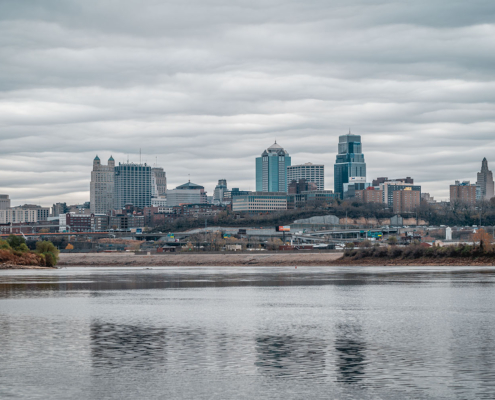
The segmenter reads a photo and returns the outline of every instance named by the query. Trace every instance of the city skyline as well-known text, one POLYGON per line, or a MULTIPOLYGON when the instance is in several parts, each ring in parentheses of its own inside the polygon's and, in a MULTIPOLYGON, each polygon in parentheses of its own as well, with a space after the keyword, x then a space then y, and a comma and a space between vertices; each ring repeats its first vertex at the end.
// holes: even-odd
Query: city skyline
POLYGON ((495 152, 493 111, 495 79, 493 68, 493 6, 487 1, 476 5, 455 1, 386 2, 357 0, 314 3, 265 1, 260 3, 192 1, 187 4, 170 4, 145 1, 122 0, 117 19, 112 6, 69 0, 62 5, 50 0, 43 2, 5 2, 1 18, 0 67, 0 193, 9 193, 14 204, 31 203, 51 204, 60 199, 74 204, 90 198, 87 172, 95 155, 138 162, 141 147, 144 161, 164 167, 172 188, 190 178, 212 192, 218 179, 226 178, 232 186, 255 190, 252 158, 276 139, 290 152, 294 165, 309 162, 326 165, 325 188, 333 188, 332 164, 335 158, 335 142, 349 129, 365 138, 367 176, 411 176, 436 198, 448 200, 450 184, 456 180, 476 181, 479 161, 495 152))
MULTIPOLYGON (((60 201, 75 204, 81 204, 90 200, 90 195, 91 171, 95 157, 100 158, 98 154, 105 154, 101 158, 105 161, 107 152, 109 154, 108 158, 114 158, 116 165, 128 163, 134 164, 139 164, 139 158, 141 158, 141 164, 146 164, 153 168, 156 166, 163 169, 167 175, 167 184, 170 188, 178 186, 189 180, 200 181, 190 174, 182 179, 172 175, 168 171, 166 165, 157 163, 157 156, 152 164, 147 161, 148 157, 139 152, 134 156, 138 159, 134 160, 129 154, 120 160, 112 155, 117 153, 110 151, 101 151, 91 157, 86 174, 86 180, 88 188, 86 198, 84 192, 79 192, 78 200, 65 200, 74 198, 69 196, 54 196, 52 202, 48 201, 39 201, 35 198, 28 198, 27 200, 16 198, 13 194, 15 190, 9 190, 8 187, 0 188, 0 192, 9 194, 12 202, 12 206, 16 206, 24 204, 38 204, 44 206, 49 206, 60 201)), ((453 182, 449 180, 437 182, 445 182, 445 185, 438 185, 434 182, 429 186, 428 183, 415 178, 415 181, 423 187, 423 192, 429 193, 437 199, 448 201, 450 194, 449 187, 453 182), (448 193, 442 197, 438 195, 439 191, 448 193), (434 187, 433 190, 428 190, 428 187, 434 187)), ((246 181, 237 181, 231 178, 227 178, 230 187, 239 187, 245 190, 256 191, 256 178, 255 169, 253 165, 253 159, 257 155, 252 155, 249 159, 250 171, 253 176, 251 181, 247 180, 248 185, 236 184, 237 183, 246 181)), ((380 176, 387 176, 392 174, 393 169, 390 170, 373 168, 368 161, 368 150, 365 151, 366 157, 367 181, 372 182, 370 181, 380 176), (370 171, 383 170, 382 175, 370 171)), ((333 166, 337 152, 332 154, 334 161, 326 164, 325 173, 325 189, 334 190, 334 181, 333 166)), ((469 164, 477 165, 471 174, 454 180, 470 180, 474 182, 480 169, 480 160, 476 160, 469 164)), ((215 187, 218 183, 218 179, 208 177, 209 181, 205 184, 201 183, 209 195, 212 195, 215 187)), ((304 164, 305 162, 296 157, 295 163, 300 164, 304 164)), ((295 156, 283 146, 291 156, 293 161, 295 156)), ((209 177, 208 168, 207 167, 203 173, 209 177)), ((310 153, 307 157, 309 162, 317 164, 310 159, 310 153)), ((347 134, 337 136, 336 148, 337 146, 339 137, 347 134)), ((366 137, 361 140, 367 141, 366 137)), ((366 149, 369 145, 366 142, 366 149)), ((228 176, 230 172, 224 174, 228 176)), ((404 172, 404 176, 409 172, 404 172)), ((409 175, 414 175, 414 173, 409 173, 409 175)))

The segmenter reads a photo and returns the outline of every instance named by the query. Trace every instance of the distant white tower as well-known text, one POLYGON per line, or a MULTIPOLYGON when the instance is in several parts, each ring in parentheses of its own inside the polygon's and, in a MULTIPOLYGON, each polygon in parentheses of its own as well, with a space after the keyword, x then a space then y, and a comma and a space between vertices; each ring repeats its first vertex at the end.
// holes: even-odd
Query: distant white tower
POLYGON ((114 195, 114 174, 115 162, 112 156, 108 159, 108 165, 101 165, 100 159, 97 155, 93 162, 93 171, 91 172, 90 195, 90 208, 92 213, 97 214, 104 214, 113 209, 114 195))
POLYGON ((476 185, 480 187, 481 193, 481 199, 485 200, 489 200, 495 196, 494 191, 494 183, 493 176, 492 172, 488 168, 488 162, 485 157, 482 162, 482 166, 481 170, 477 175, 477 181, 476 185))

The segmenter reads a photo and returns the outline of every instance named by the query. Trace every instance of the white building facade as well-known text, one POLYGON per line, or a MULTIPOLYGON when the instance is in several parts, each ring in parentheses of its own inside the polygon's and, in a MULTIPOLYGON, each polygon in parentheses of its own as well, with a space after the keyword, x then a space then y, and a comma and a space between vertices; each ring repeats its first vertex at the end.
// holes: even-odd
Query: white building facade
POLYGON ((307 164, 296 165, 287 167, 287 180, 289 185, 293 180, 298 181, 304 178, 307 182, 311 182, 317 185, 318 190, 324 190, 324 165, 319 164, 305 163, 307 164))
POLYGON ((246 195, 235 196, 232 200, 232 211, 240 211, 256 213, 257 212, 265 212, 287 210, 287 194, 284 192, 252 192, 246 195))
POLYGON ((178 206, 182 204, 208 204, 207 195, 203 186, 202 186, 189 182, 179 186, 172 190, 167 190, 167 206, 170 207, 178 206))

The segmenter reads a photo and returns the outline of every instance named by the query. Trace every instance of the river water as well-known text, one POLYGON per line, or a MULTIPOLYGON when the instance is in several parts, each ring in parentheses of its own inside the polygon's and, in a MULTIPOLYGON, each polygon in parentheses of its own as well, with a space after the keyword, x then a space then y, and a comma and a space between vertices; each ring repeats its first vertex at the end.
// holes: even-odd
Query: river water
POLYGON ((495 268, 430 267, 232 268, 154 268, 150 269, 124 268, 71 268, 52 271, 0 271, 0 399, 300 399, 304 398, 371 399, 495 399, 495 268))

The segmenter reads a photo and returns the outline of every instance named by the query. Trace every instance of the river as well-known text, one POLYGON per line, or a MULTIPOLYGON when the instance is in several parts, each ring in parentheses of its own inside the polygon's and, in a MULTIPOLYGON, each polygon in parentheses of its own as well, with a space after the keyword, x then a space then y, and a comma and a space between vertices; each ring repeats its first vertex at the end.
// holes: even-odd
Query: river
POLYGON ((56 270, 30 270, 0 271, 0 398, 5 399, 310 399, 494 399, 495 393, 495 268, 455 267, 356 267, 156 268, 102 268, 67 268, 56 270))

